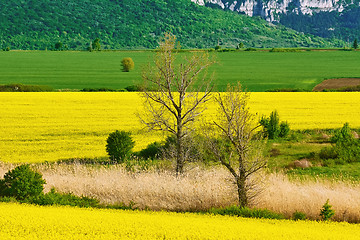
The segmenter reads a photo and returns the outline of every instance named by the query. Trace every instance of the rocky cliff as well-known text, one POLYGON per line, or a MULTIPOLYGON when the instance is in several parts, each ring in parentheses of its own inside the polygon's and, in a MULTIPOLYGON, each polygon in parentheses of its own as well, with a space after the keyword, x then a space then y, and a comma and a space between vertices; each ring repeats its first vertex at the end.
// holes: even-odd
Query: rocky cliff
POLYGON ((231 9, 229 10, 240 12, 250 16, 260 16, 267 20, 271 22, 275 22, 279 20, 278 14, 286 14, 290 12, 300 14, 307 14, 311 15, 318 12, 323 11, 328 11, 326 12, 335 11, 342 12, 345 8, 351 5, 355 5, 359 6, 359 1, 354 2, 354 0, 240 0, 236 1, 232 0, 190 0, 200 5, 217 5, 224 9, 231 9))

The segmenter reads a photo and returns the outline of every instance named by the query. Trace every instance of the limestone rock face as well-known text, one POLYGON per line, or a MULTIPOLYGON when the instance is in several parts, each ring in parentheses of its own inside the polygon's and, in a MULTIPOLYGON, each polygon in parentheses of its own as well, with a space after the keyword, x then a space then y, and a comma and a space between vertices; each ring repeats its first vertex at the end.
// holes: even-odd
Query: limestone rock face
POLYGON ((311 14, 322 11, 336 11, 341 12, 348 6, 356 4, 352 1, 344 0, 190 0, 200 5, 206 5, 206 3, 210 3, 218 5, 222 8, 244 13, 250 16, 260 16, 270 22, 275 22, 279 20, 278 14, 282 13, 285 14, 292 12, 299 14, 311 14))

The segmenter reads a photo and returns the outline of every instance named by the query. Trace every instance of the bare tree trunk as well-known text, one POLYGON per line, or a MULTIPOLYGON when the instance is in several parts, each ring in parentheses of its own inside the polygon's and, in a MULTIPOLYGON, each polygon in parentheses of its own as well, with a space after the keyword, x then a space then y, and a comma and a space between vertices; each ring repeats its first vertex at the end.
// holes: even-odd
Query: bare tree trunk
POLYGON ((245 171, 240 170, 240 173, 238 178, 236 182, 238 189, 239 206, 242 207, 248 206, 248 195, 246 187, 246 184, 245 171))
POLYGON ((178 175, 183 173, 184 161, 184 152, 182 132, 182 126, 181 121, 179 118, 178 121, 177 131, 176 138, 176 146, 177 150, 176 155, 176 174, 178 175))

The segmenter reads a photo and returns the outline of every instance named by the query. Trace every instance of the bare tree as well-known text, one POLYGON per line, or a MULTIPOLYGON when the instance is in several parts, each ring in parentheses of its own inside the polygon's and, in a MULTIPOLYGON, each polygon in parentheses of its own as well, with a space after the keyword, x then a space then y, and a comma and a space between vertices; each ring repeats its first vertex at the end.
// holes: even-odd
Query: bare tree
POLYGON ((145 110, 139 116, 141 120, 149 130, 157 130, 167 132, 174 135, 176 140, 176 174, 182 174, 186 157, 184 149, 185 138, 194 130, 194 123, 205 109, 205 103, 210 99, 211 87, 211 79, 206 76, 207 68, 214 62, 209 60, 207 52, 200 52, 192 54, 186 54, 182 59, 177 59, 178 54, 175 48, 176 38, 174 35, 167 33, 160 43, 153 65, 149 64, 148 68, 143 73, 144 85, 142 95, 144 99, 144 106, 145 110), (156 89, 156 91, 150 91, 147 89, 156 89))
POLYGON ((234 87, 228 86, 227 92, 223 93, 219 93, 215 96, 215 100, 219 107, 218 114, 218 119, 211 124, 210 129, 207 129, 207 145, 211 155, 218 161, 227 168, 233 177, 237 187, 239 206, 243 207, 248 205, 259 192, 257 179, 255 177, 255 173, 259 172, 262 168, 266 167, 267 161, 262 155, 264 143, 261 138, 257 129, 259 126, 255 120, 255 115, 250 112, 248 105, 249 93, 243 92, 240 83, 234 87))

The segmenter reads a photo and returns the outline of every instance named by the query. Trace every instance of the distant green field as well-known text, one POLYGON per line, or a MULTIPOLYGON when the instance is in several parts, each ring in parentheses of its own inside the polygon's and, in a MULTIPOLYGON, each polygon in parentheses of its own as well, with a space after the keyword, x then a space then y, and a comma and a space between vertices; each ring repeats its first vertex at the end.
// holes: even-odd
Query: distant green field
MULTIPOLYGON (((104 87, 118 89, 141 82, 141 74, 144 64, 151 61, 153 55, 152 51, 88 52, 63 52, 41 51, 12 51, 8 52, 0 52, 0 84, 15 83, 47 85, 57 89, 76 89, 104 87), (127 73, 121 72, 120 61, 125 57, 132 57, 136 65, 134 71, 127 73)), ((324 79, 343 77, 360 77, 360 52, 348 51, 318 51, 273 53, 272 52, 237 52, 211 53, 219 63, 210 69, 215 71, 215 84, 218 90, 223 90, 227 84, 239 81, 250 91, 263 91, 278 88, 302 88, 310 90, 324 79)))

